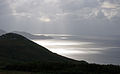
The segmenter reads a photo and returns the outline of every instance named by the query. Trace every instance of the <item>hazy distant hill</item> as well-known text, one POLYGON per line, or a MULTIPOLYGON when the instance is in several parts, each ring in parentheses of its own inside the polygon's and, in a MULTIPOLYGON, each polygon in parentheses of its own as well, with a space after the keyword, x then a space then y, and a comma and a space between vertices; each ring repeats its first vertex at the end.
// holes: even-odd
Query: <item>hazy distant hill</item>
POLYGON ((37 44, 22 36, 14 33, 9 33, 5 34, 1 36, 0 37, 0 61, 4 61, 7 60, 7 62, 12 61, 20 61, 18 62, 23 61, 50 61, 59 62, 57 61, 62 62, 69 61, 73 61, 73 60, 63 57, 54 53, 53 53, 47 49, 37 44))
POLYGON ((53 37, 41 35, 39 36, 33 35, 29 33, 25 32, 17 31, 13 31, 13 33, 16 33, 24 36, 30 39, 53 39, 53 37))
POLYGON ((0 29, 0 35, 7 33, 5 31, 0 29))

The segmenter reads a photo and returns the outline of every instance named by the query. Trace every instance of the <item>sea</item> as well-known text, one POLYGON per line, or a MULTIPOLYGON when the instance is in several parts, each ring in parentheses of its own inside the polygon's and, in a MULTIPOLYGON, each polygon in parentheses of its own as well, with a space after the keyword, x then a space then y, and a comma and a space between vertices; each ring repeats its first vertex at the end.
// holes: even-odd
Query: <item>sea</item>
POLYGON ((38 44, 43 46, 47 48, 54 53, 56 53, 66 57, 81 61, 82 60, 87 61, 88 63, 105 64, 109 64, 120 65, 120 36, 92 36, 76 35, 60 34, 35 34, 33 35, 40 36, 40 35, 49 36, 53 38, 51 39, 32 39, 32 41, 36 42, 38 44))

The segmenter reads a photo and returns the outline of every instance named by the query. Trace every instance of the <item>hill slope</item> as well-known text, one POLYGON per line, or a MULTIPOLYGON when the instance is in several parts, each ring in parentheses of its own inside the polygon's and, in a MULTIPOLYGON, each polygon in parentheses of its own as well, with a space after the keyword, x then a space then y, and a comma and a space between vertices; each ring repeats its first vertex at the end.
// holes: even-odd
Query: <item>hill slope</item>
POLYGON ((1 36, 0 37, 0 61, 5 61, 10 62, 17 61, 15 62, 20 61, 18 62, 22 61, 20 62, 33 61, 49 61, 58 62, 73 61, 73 60, 63 57, 54 53, 53 53, 47 49, 37 44, 22 36, 14 33, 8 33, 6 34, 5 34, 1 36))

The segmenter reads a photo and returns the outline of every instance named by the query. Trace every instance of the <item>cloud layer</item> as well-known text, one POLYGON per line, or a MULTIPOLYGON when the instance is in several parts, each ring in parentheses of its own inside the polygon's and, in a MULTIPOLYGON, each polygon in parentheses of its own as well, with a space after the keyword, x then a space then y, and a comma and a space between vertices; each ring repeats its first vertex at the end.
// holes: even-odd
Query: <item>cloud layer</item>
POLYGON ((120 23, 119 21, 120 17, 120 1, 118 0, 77 0, 0 0, 0 22, 0 28, 6 29, 10 31, 15 30, 19 30, 26 31, 34 33, 61 33, 80 34, 120 34, 120 29, 119 31, 120 23))

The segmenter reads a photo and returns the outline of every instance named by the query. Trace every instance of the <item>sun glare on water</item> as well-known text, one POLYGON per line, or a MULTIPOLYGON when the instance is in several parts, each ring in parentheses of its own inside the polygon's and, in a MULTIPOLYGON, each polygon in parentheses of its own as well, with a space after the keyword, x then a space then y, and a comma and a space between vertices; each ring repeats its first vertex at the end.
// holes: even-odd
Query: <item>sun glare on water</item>
MULTIPOLYGON (((83 46, 86 46, 90 44, 94 44, 95 43, 87 42, 83 42, 71 41, 57 40, 32 40, 38 44, 43 46, 47 48, 51 51, 55 53, 62 54, 62 55, 67 54, 85 54, 90 53, 88 54, 93 53, 91 54, 96 53, 100 53, 97 51, 90 51, 92 50, 96 50, 97 49, 98 51, 98 48, 89 48, 87 51, 85 47, 84 49, 83 46)), ((101 50, 100 48, 99 50, 101 50)))

